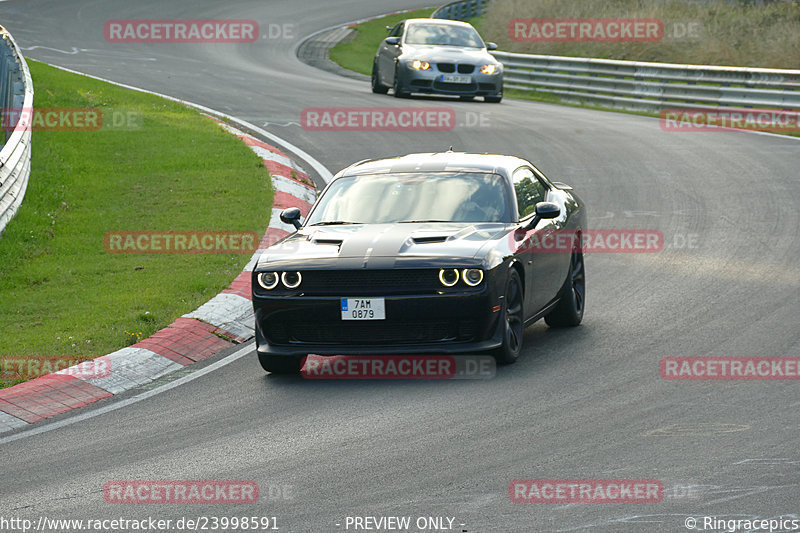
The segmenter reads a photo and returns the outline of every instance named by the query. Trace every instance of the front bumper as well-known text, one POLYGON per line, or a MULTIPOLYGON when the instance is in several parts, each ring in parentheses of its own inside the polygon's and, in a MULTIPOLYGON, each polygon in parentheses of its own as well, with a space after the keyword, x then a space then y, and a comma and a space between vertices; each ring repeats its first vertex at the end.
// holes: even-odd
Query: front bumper
POLYGON ((440 71, 433 65, 429 71, 422 71, 407 67, 400 70, 402 86, 408 91, 414 93, 421 93, 466 96, 503 96, 503 76, 502 72, 490 75, 482 74, 477 70, 470 74, 447 74, 440 71), (469 83, 451 83, 442 81, 444 76, 450 75, 467 76, 471 79, 469 83))
POLYGON ((341 299, 337 297, 254 297, 256 345, 259 353, 288 356, 303 356, 311 353, 322 355, 392 355, 397 354, 448 355, 485 352, 501 346, 503 337, 501 312, 491 310, 500 303, 492 292, 485 289, 480 292, 418 296, 410 295, 385 297, 386 320, 346 321, 341 318, 341 299))

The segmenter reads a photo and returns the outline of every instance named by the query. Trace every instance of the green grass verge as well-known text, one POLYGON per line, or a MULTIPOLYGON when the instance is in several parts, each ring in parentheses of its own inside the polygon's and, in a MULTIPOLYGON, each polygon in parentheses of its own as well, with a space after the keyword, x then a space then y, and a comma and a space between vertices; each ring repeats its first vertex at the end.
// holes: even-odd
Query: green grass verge
POLYGON ((575 1, 553 0, 494 0, 485 14, 479 28, 485 39, 497 42, 503 51, 534 54, 693 64, 798 69, 800 64, 800 4, 797 0, 772 2, 709 0, 701 2, 690 0, 585 0, 575 1), (663 23, 663 37, 651 42, 583 42, 572 40, 556 42, 525 42, 526 31, 516 35, 512 21, 529 18, 538 19, 558 18, 563 19, 607 18, 656 19, 663 23))
POLYGON ((335 45, 330 51, 330 59, 347 69, 367 75, 371 75, 373 58, 382 40, 386 38, 388 34, 385 26, 393 26, 405 19, 412 18, 429 18, 435 9, 431 8, 390 15, 365 22, 356 26, 357 35, 352 40, 335 45))
POLYGON ((268 172, 259 158, 237 138, 223 131, 213 120, 177 103, 62 71, 35 61, 29 61, 35 90, 34 108, 99 108, 133 113, 136 120, 122 128, 103 128, 96 131, 33 131, 31 178, 20 211, 0 237, 0 356, 68 355, 78 359, 106 354, 144 338, 198 307, 227 286, 247 262, 251 254, 108 254, 103 246, 106 231, 155 230, 264 231, 269 221, 272 193, 268 172))

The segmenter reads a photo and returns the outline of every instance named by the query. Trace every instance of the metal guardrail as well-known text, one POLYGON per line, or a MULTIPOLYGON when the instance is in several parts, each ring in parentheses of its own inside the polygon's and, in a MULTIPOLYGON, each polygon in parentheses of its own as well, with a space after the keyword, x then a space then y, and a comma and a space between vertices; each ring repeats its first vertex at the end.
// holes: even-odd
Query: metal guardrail
POLYGON ((650 111, 672 107, 691 108, 733 107, 752 108, 800 109, 800 70, 786 70, 659 63, 522 54, 497 51, 492 53, 504 64, 504 79, 506 88, 553 93, 566 100, 574 100, 607 106, 650 111))
POLYGON ((491 0, 460 0, 438 8, 431 16, 431 18, 447 19, 452 20, 458 20, 463 21, 475 17, 481 16, 485 11, 491 0))
POLYGON ((31 153, 31 129, 30 119, 33 106, 33 85, 28 66, 10 34, 0 25, 0 107, 0 124, 2 128, 0 151, 0 233, 16 213, 24 197, 30 173, 31 153), (29 112, 21 113, 22 109, 29 112), (18 111, 9 113, 12 109, 18 111))

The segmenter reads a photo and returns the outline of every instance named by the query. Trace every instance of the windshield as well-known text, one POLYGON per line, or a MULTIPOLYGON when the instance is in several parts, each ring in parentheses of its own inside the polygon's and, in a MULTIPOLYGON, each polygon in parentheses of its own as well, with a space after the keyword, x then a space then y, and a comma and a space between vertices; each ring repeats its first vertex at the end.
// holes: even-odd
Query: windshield
POLYGON ((364 223, 368 224, 436 221, 449 222, 511 222, 507 189, 504 178, 496 174, 444 172, 440 173, 410 173, 345 177, 335 180, 320 199, 305 225, 364 223))
POLYGON ((405 42, 409 44, 418 45, 438 45, 481 48, 485 45, 475 29, 471 27, 440 24, 412 24, 407 30, 405 42))

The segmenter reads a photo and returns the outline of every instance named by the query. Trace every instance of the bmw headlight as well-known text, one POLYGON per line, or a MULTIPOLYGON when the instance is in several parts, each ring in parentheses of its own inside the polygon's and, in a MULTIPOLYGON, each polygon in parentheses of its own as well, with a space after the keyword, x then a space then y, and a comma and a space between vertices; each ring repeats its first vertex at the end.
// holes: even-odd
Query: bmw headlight
POLYGON ((416 70, 420 70, 425 71, 430 69, 430 63, 426 61, 420 60, 413 60, 411 63, 411 67, 416 70))
POLYGON ((468 286, 473 287, 477 286, 482 282, 484 275, 482 269, 477 269, 471 268, 469 269, 463 269, 461 275, 463 280, 468 286))
POLYGON ((489 75, 495 74, 499 70, 497 65, 495 64, 487 64, 482 66, 481 65, 480 71, 482 74, 489 75))
POLYGON ((267 290, 271 290, 275 288, 280 280, 280 275, 276 272, 265 272, 258 274, 257 279, 260 286, 267 290))

